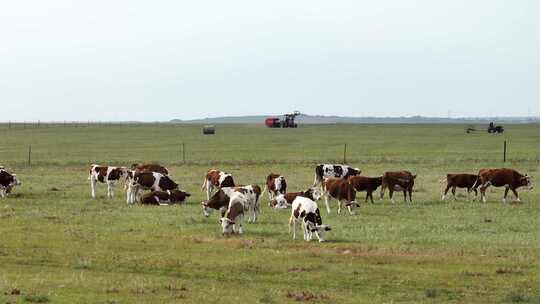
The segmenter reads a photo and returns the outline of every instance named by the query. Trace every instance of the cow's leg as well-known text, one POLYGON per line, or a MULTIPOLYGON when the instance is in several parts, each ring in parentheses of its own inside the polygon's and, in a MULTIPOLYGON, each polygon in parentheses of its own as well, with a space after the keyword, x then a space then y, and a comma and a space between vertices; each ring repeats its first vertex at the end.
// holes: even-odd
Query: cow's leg
POLYGON ((92 177, 91 178, 91 182, 90 180, 91 186, 91 194, 92 198, 96 198, 95 187, 96 189, 97 180, 92 177))
POLYGON ((210 181, 211 180, 207 180, 206 189, 207 200, 211 199, 210 198, 210 194, 213 187, 210 181))
POLYGON ((456 193, 456 186, 453 186, 452 189, 452 194, 455 202, 456 200, 457 202, 456 193))
POLYGON ((327 209, 327 213, 330 214, 331 212, 329 202, 329 195, 327 194, 324 195, 326 208, 327 209))
POLYGON ((489 186, 491 184, 488 182, 486 183, 481 185, 480 190, 481 194, 481 198, 482 202, 486 203, 487 199, 486 201, 486 190, 489 186))
POLYGON ((392 204, 395 204, 395 202, 393 198, 393 192, 394 192, 392 188, 389 188, 389 196, 391 200, 392 204))
POLYGON ((292 228, 293 240, 296 238, 296 220, 292 214, 289 220, 289 235, 291 232, 291 230, 292 228))
POLYGON ((409 194, 409 202, 412 203, 412 194, 413 190, 411 185, 408 190, 409 194))
POLYGON ((338 200, 338 212, 337 210, 338 215, 341 214, 342 205, 342 201, 338 199, 337 202, 338 200))
POLYGON ((109 198, 113 198, 114 195, 113 190, 114 182, 109 182, 108 180, 107 185, 107 197, 109 198))
POLYGON ((404 203, 407 203, 407 190, 405 187, 403 191, 404 199, 404 203))
POLYGON ((521 201, 518 194, 516 189, 511 189, 516 198, 517 203, 518 202, 522 202, 521 201))
POLYGON ((475 195, 473 199, 473 201, 476 201, 478 194, 477 188, 472 188, 473 192, 474 190, 475 195))
POLYGON ((448 192, 451 187, 450 183, 449 185, 448 183, 445 189, 441 200, 444 201, 448 192))
POLYGON ((1 198, 5 198, 6 194, 4 189, 2 188, 4 187, 0 188, 0 196, 1 198))
POLYGON ((242 214, 240 214, 235 221, 238 223, 239 223, 238 233, 241 234, 243 234, 244 233, 243 222, 244 215, 242 214))
POLYGON ((502 202, 505 203, 506 203, 506 199, 509 191, 510 190, 508 186, 506 186, 505 189, 504 196, 502 202))

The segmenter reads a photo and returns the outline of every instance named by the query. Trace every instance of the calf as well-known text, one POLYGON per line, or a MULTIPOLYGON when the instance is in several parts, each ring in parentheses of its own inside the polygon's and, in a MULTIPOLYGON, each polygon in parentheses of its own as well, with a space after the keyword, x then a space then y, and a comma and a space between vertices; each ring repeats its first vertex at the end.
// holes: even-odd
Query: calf
POLYGON ((220 223, 222 227, 222 231, 223 235, 228 235, 235 232, 235 226, 238 225, 238 233, 243 235, 243 222, 244 212, 248 203, 248 199, 244 193, 239 192, 235 192, 231 194, 231 195, 227 210, 220 220, 220 223))
POLYGON ((409 195, 409 202, 412 203, 412 194, 414 183, 415 177, 417 176, 408 171, 396 171, 394 172, 385 172, 382 178, 382 184, 380 197, 383 199, 386 188, 390 189, 389 190, 389 195, 392 203, 395 203, 393 196, 393 191, 403 191, 404 197, 405 202, 407 202, 407 191, 409 195))
POLYGON ((291 206, 295 198, 300 196, 308 198, 314 201, 318 201, 322 195, 318 187, 314 187, 302 192, 294 192, 283 194, 277 195, 274 199, 270 201, 270 206, 276 209, 285 209, 291 206))
POLYGON ((165 191, 153 191, 142 196, 141 204, 160 205, 167 205, 176 203, 180 204, 184 203, 186 198, 190 196, 190 194, 186 192, 179 190, 169 190, 165 191))
POLYGON ((321 185, 323 181, 328 178, 337 178, 346 179, 350 176, 355 176, 360 174, 361 170, 357 168, 353 168, 349 166, 345 165, 337 164, 318 164, 315 169, 315 175, 314 182, 313 186, 321 185))
POLYGON ((209 216, 212 210, 217 210, 221 211, 221 216, 224 216, 225 209, 229 206, 230 198, 234 193, 240 193, 244 194, 246 201, 245 206, 250 215, 249 222, 255 222, 260 211, 260 207, 259 203, 261 192, 259 185, 246 185, 248 186, 226 187, 220 189, 208 200, 201 203, 203 212, 203 213, 207 218, 209 216))
POLYGON ((92 164, 89 173, 89 179, 91 183, 91 194, 92 198, 96 198, 96 194, 95 190, 98 182, 107 184, 107 198, 113 198, 114 194, 114 186, 118 181, 127 179, 128 174, 128 170, 124 167, 102 166, 96 164, 92 164))
POLYGON ((521 174, 515 170, 506 168, 499 169, 481 169, 478 174, 478 178, 474 186, 480 188, 482 202, 486 202, 485 190, 490 186, 499 187, 505 187, 505 191, 503 199, 504 204, 506 200, 509 189, 510 191, 511 189, 519 203, 520 199, 516 189, 522 187, 526 187, 531 191, 533 187, 531 176, 521 174))
POLYGON ((139 190, 149 189, 153 191, 160 191, 173 190, 178 188, 178 184, 173 181, 170 177, 156 172, 138 172, 136 170, 133 176, 133 180, 129 183, 127 193, 127 203, 132 204, 139 200, 139 190))
POLYGON ((235 185, 232 175, 218 170, 213 169, 213 170, 208 171, 204 179, 202 187, 203 191, 206 188, 207 199, 210 199, 210 196, 213 190, 225 187, 234 187, 235 185))
POLYGON ((9 172, 4 169, 4 167, 0 167, 0 197, 3 198, 7 196, 12 190, 14 186, 21 185, 21 183, 17 178, 16 174, 12 173, 9 172))
POLYGON ((373 205, 373 193, 382 183, 382 177, 373 177, 357 176, 349 177, 349 182, 354 188, 358 192, 366 191, 366 196, 365 201, 366 203, 369 197, 373 205))
POLYGON ((322 224, 322 221, 319 209, 316 202, 306 197, 299 196, 295 198, 292 204, 292 212, 289 221, 289 235, 292 231, 294 240, 296 237, 296 225, 298 221, 302 222, 303 233, 305 241, 311 241, 314 232, 315 233, 320 243, 325 241, 325 232, 331 230, 330 226, 322 224))
POLYGON ((221 217, 223 217, 228 206, 230 199, 228 195, 222 190, 224 189, 220 189, 215 193, 213 194, 211 198, 204 202, 201 202, 202 209, 204 216, 208 217, 212 211, 213 210, 219 210, 221 213, 221 217))
POLYGON ((338 202, 338 214, 341 214, 342 203, 348 208, 349 214, 353 214, 353 207, 361 207, 356 201, 356 192, 353 186, 349 181, 349 179, 331 178, 327 178, 323 183, 323 195, 325 199, 325 204, 329 215, 330 213, 329 197, 335 198, 338 202))
POLYGON ((447 174, 446 180, 447 184, 442 197, 442 201, 444 201, 448 192, 451 187, 454 200, 457 200, 455 195, 456 191, 456 188, 467 188, 467 195, 469 199, 471 190, 473 190, 475 194, 475 199, 477 195, 477 188, 481 185, 475 185, 477 178, 478 180, 478 175, 472 174, 447 174))
POLYGON ((267 189, 268 189, 269 199, 269 201, 273 200, 277 195, 286 193, 287 185, 285 178, 281 175, 272 173, 267 176, 265 190, 263 190, 263 192, 267 189))

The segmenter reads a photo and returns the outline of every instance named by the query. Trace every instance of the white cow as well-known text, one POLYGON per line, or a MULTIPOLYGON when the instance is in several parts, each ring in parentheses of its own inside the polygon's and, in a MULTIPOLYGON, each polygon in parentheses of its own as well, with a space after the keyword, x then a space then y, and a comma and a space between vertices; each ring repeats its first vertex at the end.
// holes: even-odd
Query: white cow
POLYGON ((322 224, 322 221, 319 209, 316 202, 306 197, 299 196, 295 198, 292 204, 292 212, 289 221, 289 234, 292 228, 293 238, 294 240, 296 237, 296 223, 301 220, 303 229, 305 241, 311 241, 314 232, 315 233, 320 243, 325 241, 325 232, 331 230, 330 226, 322 224))

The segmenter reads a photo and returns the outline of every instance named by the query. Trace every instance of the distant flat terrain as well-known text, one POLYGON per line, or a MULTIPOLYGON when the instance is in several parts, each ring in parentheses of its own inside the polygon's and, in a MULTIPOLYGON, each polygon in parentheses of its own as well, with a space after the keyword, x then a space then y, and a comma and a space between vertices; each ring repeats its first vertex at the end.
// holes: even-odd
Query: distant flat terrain
MULTIPOLYGON (((540 126, 533 124, 505 124, 505 134, 465 133, 466 124, 395 124, 389 125, 369 124, 303 125, 296 129, 269 129, 259 124, 217 124, 215 135, 202 135, 201 125, 148 125, 64 127, 60 125, 25 129, 0 127, 0 164, 15 171, 22 183, 8 198, 0 199, 0 302, 103 303, 393 303, 509 303, 525 300, 531 303, 540 302, 540 195, 537 189, 519 191, 524 203, 502 203, 503 188, 488 190, 488 203, 468 202, 463 190, 458 190, 458 201, 440 202, 445 173, 474 172, 483 167, 510 167, 538 178, 540 167, 540 126), (290 191, 305 190, 313 183, 314 167, 317 163, 343 162, 346 143, 346 162, 361 169, 366 176, 377 176, 388 170, 408 169, 417 175, 412 207, 405 205, 399 192, 394 206, 385 198, 362 206, 355 216, 336 215, 337 203, 332 201, 333 212, 328 216, 321 201, 323 222, 333 226, 326 243, 293 241, 286 226, 291 210, 270 210, 266 193, 261 201, 263 208, 259 223, 247 224, 244 236, 222 237, 217 213, 206 219, 201 212, 203 176, 208 169, 217 168, 232 173, 238 183, 262 183, 269 172, 282 173, 287 179, 290 191), (140 161, 158 161, 167 165, 174 180, 192 195, 185 206, 127 207, 121 185, 117 185, 114 200, 105 199, 106 187, 98 187, 99 199, 91 200, 88 173, 90 163, 128 166, 140 161), (508 142, 508 161, 503 163, 503 143, 508 142)), ((365 194, 360 192, 357 199, 363 203, 365 194)))

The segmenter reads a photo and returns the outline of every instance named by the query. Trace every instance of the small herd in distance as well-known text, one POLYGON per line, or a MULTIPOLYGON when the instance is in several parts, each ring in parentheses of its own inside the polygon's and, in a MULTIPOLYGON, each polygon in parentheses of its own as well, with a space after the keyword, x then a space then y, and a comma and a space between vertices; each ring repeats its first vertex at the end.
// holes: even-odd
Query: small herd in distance
MULTIPOLYGON (((296 225, 301 224, 305 241, 310 241, 315 235, 320 242, 324 242, 326 232, 331 230, 330 226, 323 224, 320 210, 317 202, 323 198, 327 213, 331 214, 330 201, 336 199, 339 215, 344 208, 351 216, 360 205, 356 199, 357 192, 366 192, 365 201, 373 203, 373 192, 380 188, 380 198, 384 199, 384 193, 388 190, 390 200, 394 203, 394 192, 402 192, 405 202, 412 203, 412 197, 416 176, 408 171, 389 171, 378 177, 368 177, 360 175, 362 170, 347 165, 335 164, 320 164, 315 167, 314 183, 301 192, 287 192, 287 181, 283 175, 272 173, 268 175, 263 189, 256 184, 238 185, 231 174, 215 169, 208 171, 204 177, 202 188, 206 195, 206 200, 201 203, 202 212, 207 218, 214 211, 220 212, 219 224, 224 235, 235 233, 241 234, 245 232, 244 215, 248 218, 248 223, 256 223, 261 209, 260 200, 264 193, 268 192, 268 205, 274 209, 291 209, 291 215, 289 219, 289 232, 296 238, 296 225)), ((168 168, 156 163, 133 164, 130 168, 124 167, 103 166, 95 164, 91 165, 88 178, 90 181, 92 198, 96 198, 96 190, 98 183, 107 184, 107 198, 114 198, 114 185, 119 182, 123 182, 127 204, 167 205, 184 203, 191 194, 179 188, 178 184, 170 177, 168 168)), ((531 190, 533 186, 531 177, 509 168, 480 169, 478 174, 448 174, 440 183, 446 183, 442 198, 443 202, 450 190, 455 200, 457 187, 466 189, 468 196, 474 191, 476 198, 480 189, 480 200, 486 203, 486 189, 491 186, 505 188, 503 202, 506 202, 508 191, 512 191, 517 201, 520 201, 517 189, 522 187, 531 190)), ((4 198, 12 192, 14 187, 21 184, 16 174, 0 166, 0 197, 4 198)))

